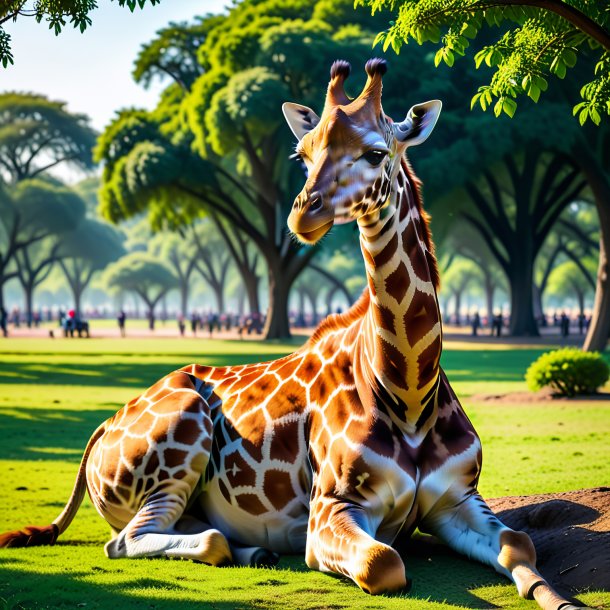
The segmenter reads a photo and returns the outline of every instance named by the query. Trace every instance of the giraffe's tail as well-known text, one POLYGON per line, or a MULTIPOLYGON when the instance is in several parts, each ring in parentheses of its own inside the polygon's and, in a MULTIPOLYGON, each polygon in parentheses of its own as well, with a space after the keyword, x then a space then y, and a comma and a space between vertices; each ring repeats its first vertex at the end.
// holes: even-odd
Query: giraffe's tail
POLYGON ((53 545, 57 539, 68 527, 78 511, 84 497, 86 489, 86 465, 91 451, 97 441, 105 431, 105 423, 98 427, 89 440, 83 455, 71 496, 60 515, 49 525, 44 527, 28 526, 20 530, 16 530, 0 534, 0 548, 13 547, 23 547, 53 545))

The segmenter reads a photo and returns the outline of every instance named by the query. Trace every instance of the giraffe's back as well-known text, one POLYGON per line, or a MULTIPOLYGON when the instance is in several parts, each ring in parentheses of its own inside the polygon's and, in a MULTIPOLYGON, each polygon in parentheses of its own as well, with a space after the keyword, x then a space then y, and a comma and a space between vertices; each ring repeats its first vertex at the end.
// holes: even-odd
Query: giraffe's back
POLYGON ((298 552, 305 548, 311 479, 307 442, 306 379, 312 380, 316 374, 316 363, 300 351, 279 360, 266 363, 222 368, 215 368, 193 365, 184 369, 213 389, 212 400, 215 407, 212 412, 214 425, 212 450, 197 502, 209 523, 234 540, 244 544, 263 547, 279 552, 298 552))

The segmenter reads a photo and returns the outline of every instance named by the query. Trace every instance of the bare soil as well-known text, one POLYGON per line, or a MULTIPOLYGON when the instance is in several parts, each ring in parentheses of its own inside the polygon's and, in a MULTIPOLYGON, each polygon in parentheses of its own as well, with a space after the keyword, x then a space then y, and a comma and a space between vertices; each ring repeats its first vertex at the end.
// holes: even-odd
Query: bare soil
POLYGON ((538 569, 549 582, 560 590, 574 594, 586 590, 599 590, 610 591, 610 487, 595 488, 563 493, 498 498, 489 500, 488 504, 503 522, 511 528, 527 532, 533 540, 538 556, 538 569))
POLYGON ((578 403, 594 401, 605 401, 610 400, 610 393, 602 392, 589 395, 581 395, 572 398, 556 395, 548 388, 535 392, 515 392, 503 394, 482 394, 470 396, 468 400, 472 402, 479 402, 494 404, 515 404, 526 403, 524 404, 547 402, 557 402, 578 403))

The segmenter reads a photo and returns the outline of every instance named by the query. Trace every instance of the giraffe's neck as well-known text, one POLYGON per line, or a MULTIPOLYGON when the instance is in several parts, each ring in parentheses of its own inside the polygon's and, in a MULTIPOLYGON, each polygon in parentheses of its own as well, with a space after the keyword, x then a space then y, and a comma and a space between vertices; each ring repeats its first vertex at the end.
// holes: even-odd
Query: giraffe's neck
POLYGON ((374 389, 378 403, 383 404, 396 424, 410 433, 427 430, 434 422, 436 415, 436 389, 439 381, 441 346, 441 320, 432 271, 433 255, 428 250, 424 236, 425 229, 415 197, 415 185, 411 183, 404 163, 399 169, 392 186, 389 205, 380 213, 359 219, 360 241, 365 263, 370 294, 370 305, 363 322, 364 328, 360 342, 363 350, 362 373, 374 389))

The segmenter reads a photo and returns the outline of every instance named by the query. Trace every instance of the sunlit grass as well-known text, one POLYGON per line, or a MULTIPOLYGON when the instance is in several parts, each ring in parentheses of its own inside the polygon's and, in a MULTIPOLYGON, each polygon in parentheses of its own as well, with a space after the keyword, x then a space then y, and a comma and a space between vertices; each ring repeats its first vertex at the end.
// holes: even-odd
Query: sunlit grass
MULTIPOLYGON (((351 582, 308 570, 300 557, 283 557, 277 569, 213 568, 193 563, 159 560, 107 560, 102 552, 109 530, 86 499, 76 519, 55 547, 0 551, 0 607, 14 608, 63 607, 132 609, 150 607, 166 610, 177 608, 259 609, 362 608, 429 610, 440 608, 534 608, 534 603, 518 599, 513 586, 489 569, 445 552, 415 552, 404 559, 414 586, 410 593, 389 597, 370 597, 360 592, 351 582)), ((70 492, 82 451, 92 430, 124 403, 166 373, 190 362, 225 364, 277 358, 295 349, 302 339, 287 343, 192 340, 100 339, 82 340, 16 339, 2 342, 0 357, 0 531, 30 523, 47 524, 59 513, 70 492)), ((607 440, 610 436, 610 405, 606 402, 498 405, 471 400, 472 395, 525 390, 524 370, 544 349, 536 348, 481 349, 466 343, 447 346, 442 361, 484 443, 484 467, 480 488, 485 497, 558 491, 607 484, 610 477, 607 440)), ((610 603, 608 593, 586 593, 579 598, 595 608, 610 603)))

